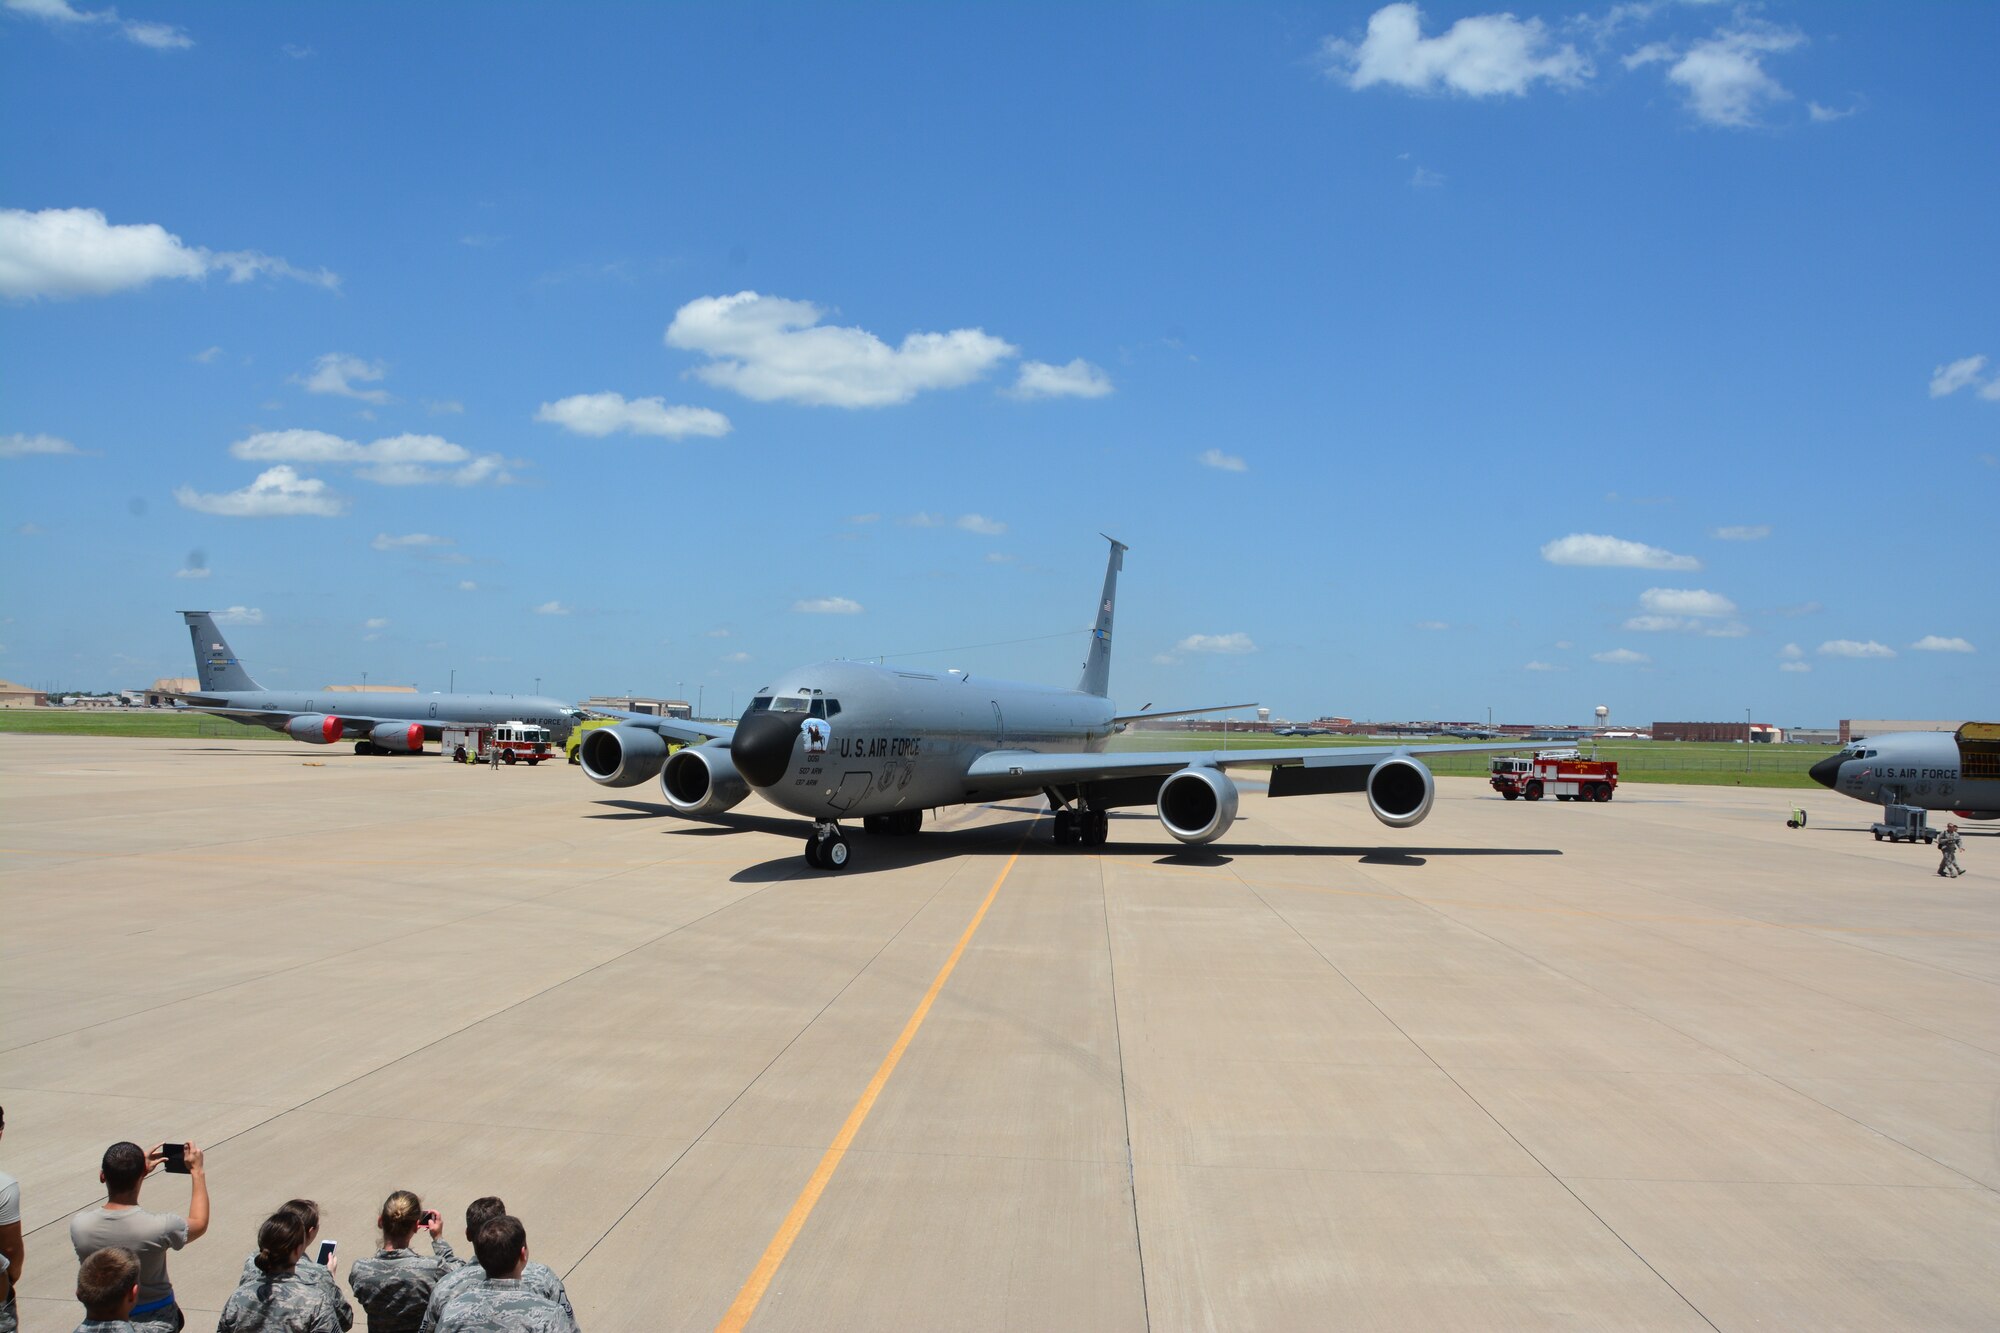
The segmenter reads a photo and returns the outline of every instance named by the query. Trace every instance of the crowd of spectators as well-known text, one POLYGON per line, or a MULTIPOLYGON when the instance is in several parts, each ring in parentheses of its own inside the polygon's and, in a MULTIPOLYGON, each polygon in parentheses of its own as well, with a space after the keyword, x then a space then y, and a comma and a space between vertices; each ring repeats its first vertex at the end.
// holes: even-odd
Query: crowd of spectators
MULTIPOLYGON (((319 1243, 320 1209, 309 1199, 291 1199, 263 1220, 237 1286, 222 1309, 216 1333, 349 1333, 360 1306, 368 1333, 580 1333, 563 1282, 549 1267, 530 1260, 526 1229, 497 1196, 481 1197, 465 1209, 465 1236, 477 1261, 462 1260, 443 1237, 444 1219, 409 1190, 396 1190, 385 1199, 376 1221, 382 1239, 378 1249, 350 1264, 351 1303, 336 1277, 340 1260, 331 1243, 319 1243), (420 1232, 430 1253, 420 1256, 411 1246, 420 1232)), ((106 1201, 71 1217, 70 1238, 79 1262, 75 1292, 86 1314, 76 1333, 180 1333, 188 1324, 168 1272, 167 1254, 202 1238, 210 1224, 204 1154, 193 1143, 142 1148, 122 1141, 104 1151, 100 1173, 106 1201), (138 1202, 147 1178, 170 1162, 190 1177, 191 1194, 186 1214, 153 1213, 138 1202)), ((0 1171, 0 1333, 16 1333, 18 1322, 14 1293, 25 1264, 17 1181, 0 1171)))

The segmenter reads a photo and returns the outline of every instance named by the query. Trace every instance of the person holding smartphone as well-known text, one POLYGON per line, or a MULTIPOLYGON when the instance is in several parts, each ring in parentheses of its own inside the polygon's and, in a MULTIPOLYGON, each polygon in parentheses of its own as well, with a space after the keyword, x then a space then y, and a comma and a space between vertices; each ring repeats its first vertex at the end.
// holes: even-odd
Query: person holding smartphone
MULTIPOLYGON (((283 1204, 279 1211, 290 1211, 298 1215, 306 1230, 306 1242, 295 1273, 302 1280, 322 1285, 331 1295, 339 1328, 345 1333, 353 1327, 355 1310, 335 1278, 338 1265, 337 1246, 333 1240, 321 1241, 319 1237, 321 1219, 317 1202, 307 1199, 292 1199, 283 1204)), ((259 1278, 258 1254, 254 1253, 246 1259, 239 1282, 254 1282, 259 1278)))
POLYGON ((129 1316, 135 1321, 157 1321, 178 1329, 186 1325, 168 1274, 166 1254, 201 1238, 208 1228, 210 1209, 203 1153, 193 1143, 158 1145, 147 1151, 128 1141, 111 1145, 102 1158, 100 1177, 108 1192, 105 1203, 72 1217, 69 1234, 80 1261, 107 1247, 132 1251, 140 1265, 138 1302, 129 1316), (191 1192, 187 1215, 156 1214, 139 1206, 139 1191, 146 1177, 160 1167, 190 1176, 191 1192))
MULTIPOLYGON (((14 1333, 18 1328, 18 1313, 14 1294, 21 1276, 25 1256, 21 1220, 19 1186, 16 1178, 0 1170, 0 1333, 14 1333)), ((0 1136, 4 1136, 4 1108, 0 1108, 0 1136)))
POLYGON ((442 1236, 443 1222, 440 1213, 426 1209, 415 1193, 399 1189, 386 1198, 378 1220, 382 1233, 382 1248, 373 1256, 353 1262, 349 1281, 356 1300, 368 1314, 368 1333, 417 1333, 434 1287, 440 1278, 463 1264, 442 1236), (418 1256, 410 1246, 419 1230, 428 1233, 430 1256, 418 1256))
POLYGON ((300 1270, 317 1266, 302 1262, 309 1240, 304 1217, 287 1206, 270 1215, 258 1230, 258 1252, 253 1260, 257 1276, 241 1283, 226 1303, 217 1326, 218 1333, 341 1333, 330 1285, 300 1276, 300 1270))

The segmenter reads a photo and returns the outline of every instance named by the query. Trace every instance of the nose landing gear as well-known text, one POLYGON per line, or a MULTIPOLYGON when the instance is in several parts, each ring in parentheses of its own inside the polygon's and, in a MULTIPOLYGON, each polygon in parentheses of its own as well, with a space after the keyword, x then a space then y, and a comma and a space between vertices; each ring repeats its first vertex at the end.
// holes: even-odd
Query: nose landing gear
POLYGON ((815 824, 814 833, 806 840, 805 857, 809 865, 817 869, 836 871, 846 868, 850 860, 851 848, 838 824, 830 821, 822 821, 815 824))

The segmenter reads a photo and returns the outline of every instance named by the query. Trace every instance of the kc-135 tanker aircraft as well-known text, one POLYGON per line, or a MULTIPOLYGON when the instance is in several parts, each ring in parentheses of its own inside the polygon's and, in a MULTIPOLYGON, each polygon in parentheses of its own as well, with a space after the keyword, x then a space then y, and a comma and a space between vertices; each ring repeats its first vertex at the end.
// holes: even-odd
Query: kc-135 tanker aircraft
POLYGON ((1111 549, 1087 660, 1076 689, 1062 689, 985 679, 976 673, 927 671, 849 661, 824 661, 788 672, 756 694, 735 729, 673 718, 620 713, 618 724, 586 732, 580 747, 581 768, 593 781, 622 789, 659 776, 665 801, 678 814, 700 817, 727 811, 754 790, 780 808, 814 820, 805 855, 816 868, 838 870, 849 864, 850 847, 840 821, 858 819, 871 834, 915 834, 926 808, 1045 795, 1054 811, 1055 842, 1093 846, 1105 843, 1111 807, 1153 804, 1166 831, 1183 843, 1208 843, 1228 830, 1238 811, 1238 793, 1226 770, 1242 765, 1271 764, 1270 796, 1362 792, 1373 815, 1392 828, 1412 827, 1429 814, 1436 787, 1419 755, 1526 748, 1515 744, 1106 753, 1106 741, 1134 719, 1223 711, 1220 707, 1119 715, 1108 695, 1114 604, 1126 546, 1110 538, 1111 549))
POLYGON ((2000 722, 1967 722, 1954 732, 1897 732, 1855 740, 1808 769, 1811 777, 1830 789, 1873 804, 1914 806, 1928 810, 1950 810, 1963 819, 2000 820, 2000 722))
POLYGON ((549 728, 556 743, 561 744, 578 718, 578 710, 548 697, 458 693, 419 694, 387 691, 316 692, 264 690, 245 670, 206 611, 182 611, 191 636, 201 692, 176 696, 183 707, 281 731, 308 744, 331 744, 348 737, 355 740, 357 754, 419 752, 425 739, 439 739, 445 727, 480 726, 518 720, 549 728))

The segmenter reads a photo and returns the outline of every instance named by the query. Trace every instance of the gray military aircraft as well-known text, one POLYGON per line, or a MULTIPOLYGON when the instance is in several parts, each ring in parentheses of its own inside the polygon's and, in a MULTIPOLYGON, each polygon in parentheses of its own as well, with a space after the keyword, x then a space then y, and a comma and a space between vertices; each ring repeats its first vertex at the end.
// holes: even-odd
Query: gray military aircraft
POLYGON ((1916 806, 1928 810, 1949 810, 1966 819, 1985 820, 2000 819, 2000 723, 1967 722, 1954 732, 1894 732, 1854 741, 1809 768, 1810 777, 1831 789, 1872 804, 1916 806))
POLYGON ((298 741, 329 745, 353 737, 357 755, 419 752, 425 739, 439 739, 445 727, 477 726, 519 720, 549 728, 556 745, 563 743, 580 712, 550 697, 456 693, 418 694, 382 691, 322 692, 265 690, 247 673, 206 611, 182 611, 191 636, 201 691, 175 697, 184 707, 283 732, 298 741))
POLYGON ((1120 715, 1108 695, 1115 595, 1126 546, 1113 540, 1089 651, 1077 688, 1060 689, 986 679, 976 673, 932 671, 848 661, 825 661, 789 671, 758 692, 734 729, 684 720, 621 713, 618 724, 586 732, 580 747, 580 765, 591 779, 608 787, 631 787, 658 775, 667 805, 681 815, 701 817, 725 812, 755 790, 782 809, 814 820, 805 855, 814 867, 838 871, 851 859, 842 819, 858 819, 868 833, 917 833, 925 808, 1044 795, 1052 807, 1055 842, 1093 846, 1106 842, 1110 808, 1153 804, 1167 833, 1185 844, 1208 843, 1226 833, 1238 811, 1238 791, 1226 770, 1249 764, 1271 764, 1270 796, 1341 792, 1364 793, 1372 814, 1392 828, 1412 827, 1428 815, 1436 789, 1421 754, 1524 748, 1519 744, 1109 753, 1105 742, 1131 720, 1217 710, 1193 709, 1120 715))

